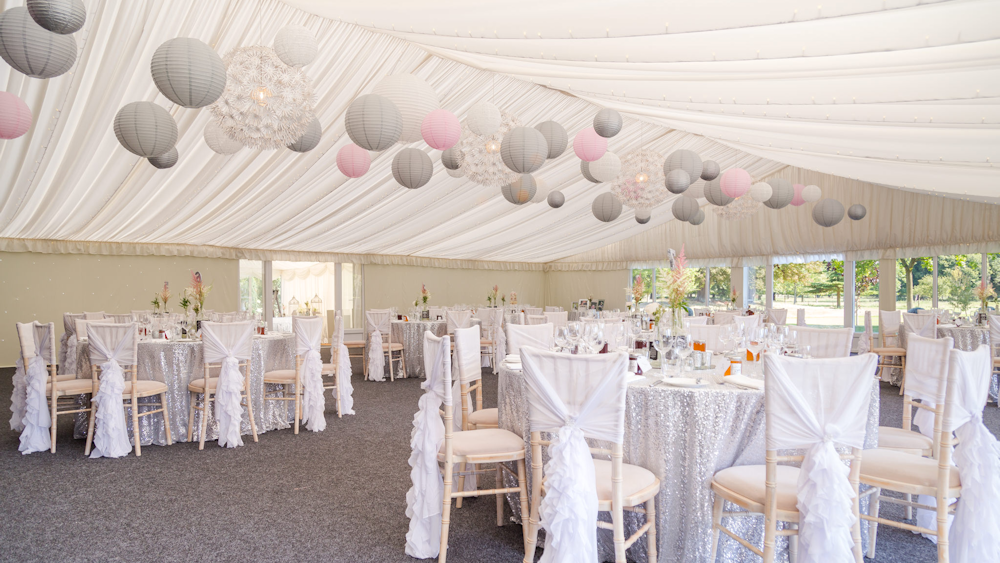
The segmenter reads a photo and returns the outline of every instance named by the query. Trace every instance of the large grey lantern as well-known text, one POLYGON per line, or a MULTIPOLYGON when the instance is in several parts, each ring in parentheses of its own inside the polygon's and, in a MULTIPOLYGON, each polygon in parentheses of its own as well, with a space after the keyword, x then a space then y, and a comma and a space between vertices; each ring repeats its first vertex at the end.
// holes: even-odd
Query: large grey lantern
POLYGON ((717 177, 710 181, 706 182, 704 189, 704 196, 708 201, 710 203, 717 206, 726 206, 734 200, 722 192, 720 178, 717 177))
POLYGON ((404 148, 394 158, 391 166, 393 177, 400 185, 412 189, 420 188, 430 180, 433 170, 433 165, 428 155, 419 149, 411 148, 404 148))
POLYGON ((402 117, 398 109, 389 99, 375 94, 368 94, 359 97, 352 102, 348 108, 345 120, 345 130, 353 142, 364 149, 372 151, 383 151, 390 147, 398 141, 402 132, 402 117))
POLYGON ((701 177, 703 170, 703 164, 699 156, 692 151, 684 149, 673 151, 665 160, 663 168, 665 176, 675 170, 683 170, 687 172, 690 178, 690 183, 701 177))
POLYGON ((229 137, 214 118, 206 124, 204 131, 204 139, 211 150, 222 155, 229 155, 234 154, 244 147, 240 142, 229 137))
POLYGON ((274 39, 273 48, 279 59, 287 65, 293 67, 299 67, 311 63, 316 57, 318 53, 318 44, 316 38, 310 30, 300 25, 287 25, 278 31, 274 39))
POLYGON ((119 110, 114 120, 114 131, 121 145, 134 154, 144 157, 154 157, 162 155, 174 147, 178 137, 178 128, 171 115, 163 108, 151 102, 142 101, 129 103, 119 110))
POLYGON ((622 211, 622 203, 614 194, 607 192, 597 196, 593 202, 592 207, 592 211, 596 218, 603 222, 609 222, 613 221, 619 217, 622 211))
POLYGON ((148 157, 147 160, 155 167, 159 169, 167 169, 172 167, 177 163, 179 156, 176 146, 167 152, 159 156, 153 157, 148 157))
POLYGON ((794 196, 794 189, 790 181, 780 178, 771 178, 767 183, 772 187, 772 195, 768 200, 764 201, 764 205, 772 209, 780 209, 786 207, 792 200, 794 196))
POLYGON ((826 227, 831 227, 841 222, 844 216, 845 210, 843 204, 836 200, 832 199, 822 199, 813 207, 812 214, 814 221, 821 226, 826 227))
POLYGON ((593 176, 590 171, 590 162, 586 161, 581 161, 581 172, 584 177, 589 181, 593 183, 602 183, 598 179, 593 176))
POLYGON ((61 75, 68 71, 76 61, 77 53, 77 43, 72 35, 61 35, 44 29, 33 20, 25 7, 17 7, 6 10, 0 16, 0 57, 16 70, 30 77, 46 79, 61 75))
POLYGON ((174 38, 163 43, 157 48, 152 57, 150 67, 153 80, 160 92, 174 103, 189 108, 200 108, 210 105, 220 97, 226 87, 226 67, 219 55, 210 47, 202 41, 191 38, 174 38))
POLYGON ((464 152, 456 146, 445 150, 442 152, 441 159, 442 163, 447 170, 458 170, 464 162, 465 156, 464 152))
POLYGON ((681 194, 687 190, 691 183, 691 178, 692 178, 686 170, 678 168, 673 170, 666 174, 665 184, 668 191, 675 194, 681 194))
POLYGON ((74 33, 82 28, 86 20, 86 10, 82 0, 27 0, 26 5, 28 12, 36 23, 43 28, 54 33, 66 35, 74 33))
POLYGON ((548 148, 547 143, 542 133, 536 129, 527 127, 516 127, 509 131, 503 138, 500 152, 503 162, 510 170, 523 174, 528 174, 537 170, 544 164, 548 154, 548 148))
POLYGON ((689 223, 696 226, 702 224, 705 220, 706 215, 703 209, 699 209, 697 213, 690 219, 689 218, 689 223))
POLYGON ((549 193, 547 197, 547 202, 551 208, 558 208, 562 206, 565 202, 565 195, 560 191, 556 190, 549 193))
POLYGON ((535 180, 530 174, 522 174, 518 179, 502 187, 501 192, 504 198, 509 202, 516 205, 521 205, 530 201, 535 195, 537 188, 535 180))
POLYGON ((322 127, 318 119, 314 116, 312 120, 307 126, 305 130, 298 140, 289 145, 288 148, 293 151, 302 153, 310 151, 318 145, 322 136, 322 127))
POLYGON ((848 216, 851 220, 857 221, 862 219, 866 216, 867 210, 863 205, 859 204, 854 204, 849 207, 847 212, 848 216))
POLYGON ((635 219, 638 224, 646 224, 650 221, 651 217, 651 210, 647 209, 640 208, 635 210, 635 219))
POLYGON ((700 207, 695 199, 680 197, 675 199, 672 208, 672 212, 675 218, 682 221, 688 221, 696 215, 700 207))
POLYGON ((619 133, 623 125, 623 119, 618 111, 608 108, 604 108, 599 111, 594 118, 593 125, 595 132, 602 137, 609 138, 613 137, 619 133))
POLYGON ((702 163, 702 171, 700 176, 702 180, 709 181, 713 180, 718 177, 721 171, 720 166, 714 161, 709 160, 702 163))
POLYGON ((565 129, 558 123, 554 121, 548 121, 534 126, 542 134, 546 141, 548 148, 547 158, 552 159, 561 156, 565 151, 568 145, 568 134, 565 129))

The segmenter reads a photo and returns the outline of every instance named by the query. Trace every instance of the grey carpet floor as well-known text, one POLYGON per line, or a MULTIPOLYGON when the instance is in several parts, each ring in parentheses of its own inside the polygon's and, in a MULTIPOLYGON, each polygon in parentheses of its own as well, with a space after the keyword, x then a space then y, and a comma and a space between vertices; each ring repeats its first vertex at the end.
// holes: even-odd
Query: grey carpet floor
MULTIPOLYGON (((17 451, 18 437, 7 425, 12 369, 0 369, 0 400, 3 424, 0 430, 0 561, 176 561, 413 562, 402 552, 408 523, 405 513, 405 494, 410 485, 408 460, 410 430, 420 391, 420 380, 399 380, 393 383, 354 382, 357 415, 339 419, 328 409, 328 429, 322 433, 278 431, 261 434, 259 443, 236 449, 220 449, 213 442, 198 452, 196 443, 144 448, 142 457, 90 460, 83 456, 83 442, 72 439, 71 420, 60 421, 56 454, 41 453, 23 456, 17 451)), ((517 562, 523 557, 520 526, 496 527, 494 497, 467 500, 463 509, 453 512, 449 562, 517 562)), ((881 526, 879 532, 877 562, 935 561, 935 551, 931 543, 910 533, 881 526)), ((882 423, 899 425, 902 403, 895 387, 882 388, 882 423)), ((985 423, 995 434, 1000 428, 1000 413, 992 403, 986 409, 985 423)), ((486 373, 486 406, 496 405, 496 377, 486 373)), ((884 514, 899 518, 902 509, 884 503, 884 514)))

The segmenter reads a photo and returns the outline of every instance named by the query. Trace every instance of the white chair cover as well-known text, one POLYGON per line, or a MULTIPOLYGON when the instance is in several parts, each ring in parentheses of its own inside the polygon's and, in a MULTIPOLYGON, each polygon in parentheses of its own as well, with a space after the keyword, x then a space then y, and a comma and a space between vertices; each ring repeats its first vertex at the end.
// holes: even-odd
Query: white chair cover
POLYGON ((734 311, 715 311, 713 319, 713 324, 718 325, 730 324, 734 322, 734 318, 740 314, 734 311))
POLYGON ((805 309, 797 309, 797 326, 806 326, 805 309))
MULTIPOLYGON (((23 408, 18 404, 18 410, 22 416, 20 420, 22 429, 20 435, 19 450, 23 454, 45 451, 51 449, 51 439, 50 435, 51 421, 46 394, 45 395, 47 375, 44 346, 37 346, 35 327, 35 323, 17 323, 16 327, 20 343, 21 360, 24 376, 24 403, 23 408)), ((12 412, 15 407, 15 400, 12 395, 12 412)), ((15 379, 15 394, 18 386, 15 379)))
POLYGON ((214 364, 221 363, 220 375, 216 386, 214 414, 218 424, 218 446, 223 447, 235 447, 244 445, 241 436, 242 411, 241 398, 244 387, 244 374, 240 372, 238 363, 250 360, 252 347, 252 336, 255 326, 255 322, 227 323, 203 322, 201 326, 203 349, 203 360, 205 364, 214 364))
POLYGON ((951 311, 947 309, 938 309, 937 312, 937 317, 942 324, 952 323, 953 319, 953 316, 951 311))
POLYGON ((408 460, 412 485, 406 495, 407 506, 406 515, 410 520, 406 540, 405 553, 413 558, 424 559, 437 557, 440 551, 443 486, 443 480, 438 463, 438 453, 444 440, 445 430, 443 420, 439 413, 442 404, 452 405, 451 384, 450 340, 449 336, 437 337, 427 330, 424 334, 423 346, 426 380, 420 385, 425 392, 418 401, 418 410, 413 419, 413 429, 411 435, 411 455, 408 460))
POLYGON ((865 327, 859 338, 858 343, 857 354, 863 354, 872 350, 873 346, 873 339, 872 324, 871 311, 865 311, 864 319, 865 327))
POLYGON ((684 327, 699 326, 707 326, 708 322, 708 317, 702 316, 698 317, 692 316, 684 317, 683 316, 682 320, 684 327))
MULTIPOLYGON (((910 335, 907 341, 907 367, 904 387, 905 393, 914 399, 918 399, 932 407, 943 402, 946 394, 949 354, 953 347, 953 339, 949 337, 940 339, 922 337, 917 335, 910 335)), ((913 418, 913 422, 923 434, 933 438, 934 413, 924 409, 918 409, 913 418)))
POLYGON ((608 441, 619 444, 623 443, 627 365, 627 355, 619 352, 594 355, 560 354, 527 346, 520 349, 527 395, 530 430, 554 433, 548 449, 549 461, 545 464, 546 492, 539 508, 540 520, 546 531, 546 544, 541 563, 558 562, 597 563, 597 529, 598 501, 593 459, 586 438, 608 441))
POLYGON ((759 327, 761 323, 762 315, 756 314, 757 315, 737 316, 733 317, 733 323, 743 325, 744 329, 749 329, 759 327))
POLYGON ((343 318, 339 310, 335 315, 334 330, 331 341, 331 350, 338 350, 338 365, 336 366, 337 390, 340 396, 340 406, 342 414, 355 414, 353 407, 353 391, 351 365, 349 351, 344 342, 344 333, 343 318))
POLYGON ((554 327, 565 326, 568 324, 568 312, 564 311, 546 311, 543 315, 546 323, 554 324, 554 327))
POLYGON ((457 328, 468 328, 471 323, 471 311, 467 310, 452 311, 450 310, 445 312, 447 325, 447 331, 449 334, 453 334, 457 328))
POLYGON ((115 323, 126 323, 133 322, 132 313, 126 314, 106 314, 104 319, 109 319, 115 323))
POLYGON ((526 307, 522 310, 526 316, 539 316, 543 315, 543 309, 536 307, 526 307))
POLYGON ((115 324, 112 319, 100 318, 102 319, 74 319, 76 329, 75 331, 78 342, 81 337, 88 337, 88 326, 94 324, 115 324))
POLYGON ((135 347, 138 337, 136 323, 122 324, 90 323, 87 327, 90 359, 91 363, 100 364, 101 370, 99 389, 93 400, 96 411, 95 431, 90 458, 107 457, 122 457, 131 452, 132 446, 128 439, 123 406, 124 374, 122 365, 135 365, 137 361, 135 354, 135 347))
MULTIPOLYGON (((454 337, 455 350, 452 368, 452 404, 456 406, 456 411, 453 415, 453 432, 462 432, 461 399, 461 384, 470 385, 481 379, 482 375, 481 367, 480 326, 473 326, 469 328, 459 328, 455 330, 454 337)), ((464 491, 477 490, 477 476, 473 474, 466 477, 464 491)), ((474 405, 471 394, 466 399, 466 407, 469 413, 473 413, 474 405)))
POLYGON ((997 346, 1000 346, 1000 315, 989 315, 988 318, 990 337, 990 342, 994 349, 995 350, 991 350, 991 354, 995 355, 997 346))
POLYGON ((854 330, 850 327, 831 329, 825 329, 805 327, 797 327, 793 330, 797 335, 799 349, 804 351, 804 346, 810 346, 810 355, 814 358, 836 358, 850 356, 854 330))
POLYGON ((722 343, 721 338, 722 332, 726 329, 725 325, 693 325, 689 327, 689 332, 693 339, 706 342, 706 350, 710 350, 716 352, 721 352, 725 350, 726 346, 722 343))
POLYGON ((64 332, 60 339, 59 364, 59 368, 58 372, 61 374, 70 373, 76 373, 77 368, 76 364, 77 356, 77 343, 75 319, 80 319, 84 318, 84 314, 64 313, 63 318, 64 328, 64 332))
POLYGON ((98 320, 105 319, 106 317, 105 313, 102 311, 98 312, 87 312, 83 313, 85 320, 98 320))
POLYGON ((692 314, 695 316, 711 316, 711 309, 707 307, 692 307, 692 314))
POLYGON ((315 432, 323 431, 326 427, 325 410, 325 397, 322 379, 322 362, 320 351, 323 332, 323 322, 322 317, 305 317, 297 316, 293 319, 293 330, 296 341, 296 353, 302 360, 300 377, 302 386, 302 420, 308 430, 315 432))
POLYGON ((903 328, 906 332, 908 337, 914 334, 927 338, 936 338, 936 322, 937 316, 933 313, 902 313, 903 324, 903 328))
POLYGON ((547 323, 546 317, 542 315, 529 315, 526 317, 527 325, 538 325, 547 323))
POLYGON ((843 463, 835 448, 836 444, 857 448, 863 448, 871 393, 871 384, 878 358, 873 354, 843 358, 821 359, 800 359, 764 353, 765 378, 766 444, 767 450, 806 449, 797 490, 799 516, 799 563, 849 563, 854 561, 851 531, 854 520, 852 509, 855 492, 849 482, 849 467, 843 463))
POLYGON ((142 315, 151 315, 153 310, 131 310, 132 318, 133 322, 139 322, 142 315))
POLYGON ((552 348, 554 344, 554 330, 552 324, 542 324, 538 325, 507 325, 507 349, 512 354, 519 354, 519 351, 522 346, 529 346, 548 350, 552 348))
POLYGON ((780 325, 785 325, 787 321, 787 309, 770 309, 768 312, 768 321, 775 324, 780 325))
POLYGON ((374 381, 384 381, 385 362, 383 353, 383 334, 388 334, 391 329, 391 319, 389 310, 372 310, 366 312, 366 329, 369 334, 368 351, 368 379, 374 381))
POLYGON ((902 322, 901 311, 890 311, 880 310, 880 332, 884 334, 887 333, 895 334, 899 332, 902 322))
POLYGON ((544 309, 545 312, 557 312, 563 310, 559 307, 555 306, 545 306, 544 309))

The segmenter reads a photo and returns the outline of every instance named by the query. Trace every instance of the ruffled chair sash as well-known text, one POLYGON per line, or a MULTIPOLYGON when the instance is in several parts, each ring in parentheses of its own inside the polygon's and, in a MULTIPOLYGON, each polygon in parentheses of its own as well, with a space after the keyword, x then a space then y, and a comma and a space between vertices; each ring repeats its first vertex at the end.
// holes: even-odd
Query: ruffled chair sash
POLYGON ((303 408, 302 420, 308 430, 315 432, 323 431, 326 427, 325 410, 325 398, 321 374, 322 370, 322 362, 319 350, 311 348, 303 357, 301 377, 303 388, 302 410, 303 408))
POLYGON ((131 340, 126 338, 119 341, 112 352, 96 332, 89 337, 89 345, 95 348, 107 361, 101 364, 101 372, 99 389, 93 400, 96 409, 95 424, 96 424, 91 458, 108 457, 116 458, 125 456, 133 450, 128 437, 123 406, 123 391, 125 386, 123 370, 117 359, 131 340))
POLYGON ((47 375, 45 359, 39 356, 34 356, 29 360, 25 377, 26 381, 25 406, 24 416, 22 420, 23 428, 21 432, 19 450, 24 454, 45 451, 51 449, 51 438, 50 433, 51 419, 45 394, 47 375))
POLYGON ((340 394, 341 410, 341 414, 355 414, 353 407, 353 391, 351 365, 348 348, 345 344, 341 343, 339 350, 338 359, 339 364, 337 368, 338 390, 340 394))
POLYGON ((235 447, 244 445, 241 436, 241 428, 243 408, 241 404, 244 385, 244 377, 239 368, 239 360, 235 357, 230 355, 223 359, 215 394, 214 414, 219 425, 218 430, 218 446, 223 447, 235 447))
POLYGON ((13 391, 11 397, 11 409, 12 415, 10 421, 11 430, 19 432, 24 429, 24 424, 23 420, 26 412, 27 390, 27 378, 23 363, 23 359, 19 357, 16 363, 15 371, 13 377, 13 391))

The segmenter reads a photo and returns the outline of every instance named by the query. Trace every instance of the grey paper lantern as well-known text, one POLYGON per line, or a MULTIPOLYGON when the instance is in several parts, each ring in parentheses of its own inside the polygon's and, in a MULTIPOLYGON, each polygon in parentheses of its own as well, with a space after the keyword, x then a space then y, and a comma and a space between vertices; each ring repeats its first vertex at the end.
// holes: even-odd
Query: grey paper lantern
POLYGON ((359 146, 371 151, 383 151, 399 141, 402 130, 402 117, 398 109, 389 99, 375 94, 367 94, 359 97, 352 102, 348 108, 345 120, 345 129, 352 141, 359 146))
POLYGON ((718 177, 721 171, 720 166, 714 161, 709 160, 702 163, 702 171, 700 176, 702 180, 709 181, 713 180, 718 177))
POLYGON ((688 188, 688 189, 683 192, 682 196, 689 197, 694 199, 705 198, 704 189, 707 182, 700 180, 694 180, 688 188))
POLYGON ((614 153, 608 151, 600 158, 592 162, 588 162, 588 169, 591 176, 595 179, 601 182, 610 182, 616 179, 621 171, 622 166, 621 159, 614 153))
POLYGON ((37 24, 48 31, 64 35, 74 33, 82 28, 86 20, 86 10, 82 0, 27 0, 26 5, 28 12, 37 24))
POLYGON ((134 154, 144 157, 153 157, 163 155, 175 146, 178 136, 178 128, 171 115, 163 108, 151 102, 142 101, 129 103, 119 110, 114 120, 113 126, 115 134, 122 146, 134 154))
POLYGON ((502 139, 500 155, 504 163, 510 170, 523 174, 528 174, 537 170, 544 164, 548 154, 548 148, 543 134, 536 129, 527 127, 514 127, 502 139))
POLYGON ((672 208, 672 212, 675 218, 682 221, 688 221, 696 215, 700 207, 695 199, 679 197, 675 199, 672 208))
POLYGON ((464 176, 465 172, 463 168, 459 168, 454 170, 450 169, 446 169, 446 173, 450 176, 454 178, 459 178, 464 176))
POLYGON ((191 38, 174 38, 163 43, 157 48, 152 57, 150 67, 153 80, 160 92, 174 103, 189 108, 200 108, 210 105, 220 97, 226 87, 226 67, 219 55, 210 47, 201 41, 191 38))
POLYGON ((608 192, 600 194, 596 197, 592 205, 592 211, 596 218, 603 222, 609 222, 613 221, 619 217, 622 211, 622 203, 614 194, 608 192))
POLYGON ((43 28, 34 21, 25 7, 17 7, 6 10, 0 16, 0 57, 16 70, 28 76, 36 78, 51 78, 65 73, 74 65, 77 55, 77 43, 72 35, 62 35, 51 32, 43 28))
POLYGON ((565 198, 564 194, 560 191, 556 190, 549 193, 547 200, 548 203, 551 208, 558 208, 562 206, 565 202, 565 198))
POLYGON ((822 199, 813 207, 812 214, 814 221, 821 226, 826 227, 831 227, 841 222, 844 216, 845 212, 844 206, 839 201, 832 199, 822 199))
POLYGON ((705 220, 706 215, 703 209, 699 209, 697 213, 688 221, 691 224, 696 226, 702 224, 705 220))
POLYGON ((390 75, 379 82, 373 90, 374 94, 382 96, 391 101, 397 108, 401 116, 402 128, 398 142, 405 143, 411 143, 423 140, 421 128, 424 119, 428 113, 440 108, 440 102, 434 89, 423 79, 411 74, 390 75))
POLYGON ((300 25, 286 25, 276 34, 273 46, 275 53, 286 65, 293 67, 300 67, 314 61, 318 53, 318 46, 316 38, 310 30, 300 25))
POLYGON ((590 166, 590 162, 586 161, 581 161, 581 172, 584 177, 589 181, 593 183, 602 183, 598 180, 591 174, 589 164, 590 166))
POLYGON ((615 110, 608 108, 604 108, 599 111, 595 117, 593 123, 594 128, 598 135, 602 137, 609 138, 613 137, 621 131, 623 124, 622 116, 615 110))
POLYGON ((513 182, 502 187, 501 192, 504 198, 509 202, 516 205, 522 205, 529 202, 535 196, 537 188, 534 178, 529 174, 522 174, 518 179, 513 182))
POLYGON ((863 205, 859 204, 852 204, 848 209, 847 214, 850 219, 856 221, 863 219, 866 215, 867 211, 863 205))
POLYGON ((786 207, 792 200, 794 196, 794 189, 790 181, 780 178, 773 178, 767 182, 772 187, 772 195, 768 200, 764 201, 764 205, 772 209, 780 209, 786 207))
POLYGON ((538 131, 541 132, 546 141, 548 148, 548 153, 547 158, 552 159, 561 156, 565 151, 568 145, 568 134, 565 129, 558 123, 554 121, 547 121, 535 126, 538 131))
POLYGON ((491 135, 497 131, 501 124, 501 114, 499 108, 493 104, 488 102, 482 102, 473 106, 466 115, 466 123, 471 131, 476 135, 485 136, 491 135))
POLYGON ((167 169, 172 167, 178 162, 179 155, 176 147, 175 147, 165 153, 156 157, 148 157, 147 160, 155 167, 159 169, 167 169))
POLYGON ((635 209, 635 219, 637 223, 642 224, 647 224, 651 219, 651 211, 648 209, 635 209))
POLYGON ((442 152, 441 161, 445 168, 449 170, 458 170, 463 165, 465 157, 465 153, 457 147, 452 147, 442 152))
POLYGON ((319 143, 322 136, 322 127, 318 119, 315 117, 307 126, 300 138, 287 147, 294 152, 304 153, 313 150, 319 143))
POLYGON ((678 168, 670 171, 666 176, 665 180, 665 184, 668 191, 675 194, 680 194, 685 192, 691 184, 691 178, 692 178, 686 170, 678 168))
POLYGON ((703 170, 703 165, 699 156, 692 151, 684 149, 673 151, 665 160, 663 168, 665 176, 675 170, 682 170, 686 171, 690 178, 689 182, 701 177, 703 170))
POLYGON ((230 138, 215 120, 210 120, 206 126, 204 132, 204 138, 210 149, 219 154, 226 155, 232 155, 244 147, 240 142, 230 138))
POLYGON ((722 192, 720 179, 718 177, 706 183, 704 189, 704 194, 709 203, 718 206, 726 206, 734 200, 722 192))
POLYGON ((428 155, 419 149, 411 148, 404 148, 393 159, 391 168, 394 179, 401 185, 407 188, 416 189, 428 183, 433 171, 433 165, 428 155))

